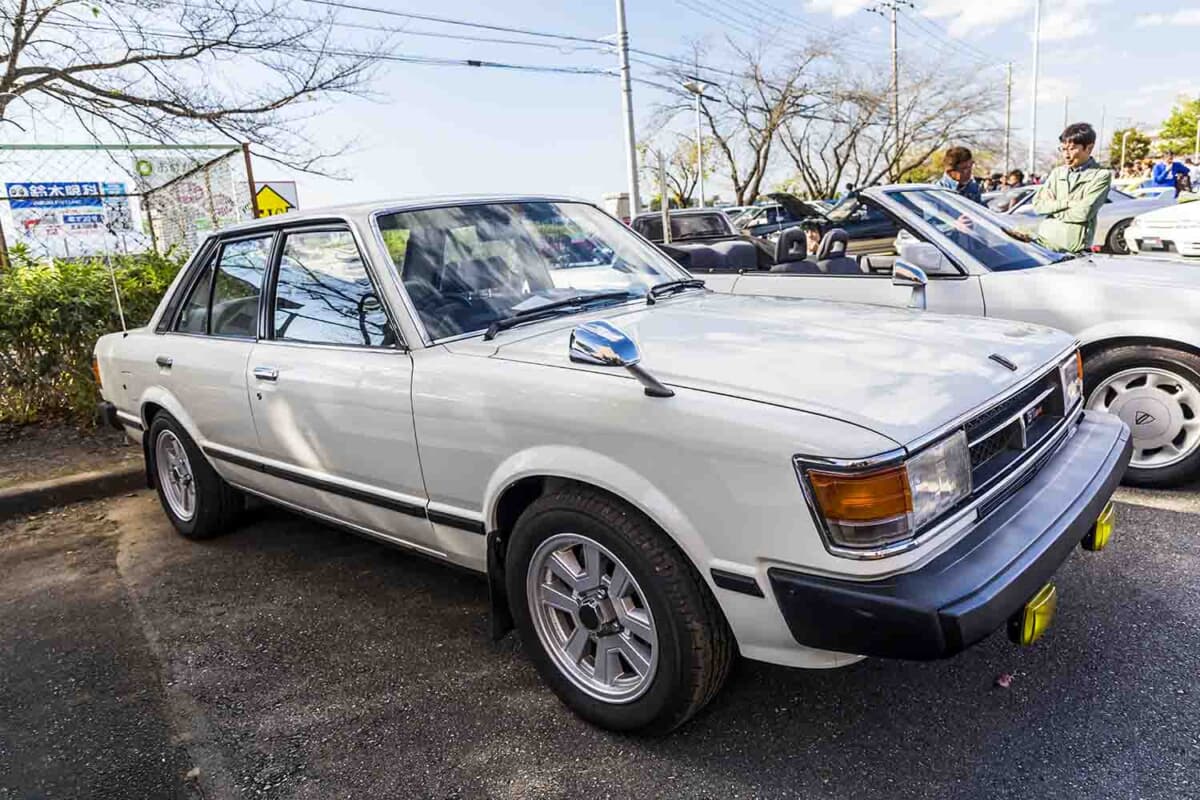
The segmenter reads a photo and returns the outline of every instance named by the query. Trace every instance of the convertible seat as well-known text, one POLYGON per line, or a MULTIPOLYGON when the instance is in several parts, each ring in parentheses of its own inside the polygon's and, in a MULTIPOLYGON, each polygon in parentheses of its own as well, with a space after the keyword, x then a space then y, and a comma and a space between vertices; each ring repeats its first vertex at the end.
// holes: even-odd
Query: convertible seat
POLYGON ((822 272, 839 275, 862 274, 858 261, 846 255, 849 239, 845 230, 840 228, 834 228, 825 233, 820 243, 816 257, 818 265, 822 272))
POLYGON ((687 266, 691 269, 723 271, 734 271, 738 269, 755 269, 757 264, 757 250, 750 241, 736 240, 702 244, 672 243, 670 247, 687 253, 690 260, 687 266))
POLYGON ((819 274, 823 271, 817 264, 807 258, 807 248, 806 241, 803 235, 782 237, 777 245, 776 259, 778 263, 771 267, 770 272, 782 274, 819 274), (782 250, 780 246, 787 250, 782 250))

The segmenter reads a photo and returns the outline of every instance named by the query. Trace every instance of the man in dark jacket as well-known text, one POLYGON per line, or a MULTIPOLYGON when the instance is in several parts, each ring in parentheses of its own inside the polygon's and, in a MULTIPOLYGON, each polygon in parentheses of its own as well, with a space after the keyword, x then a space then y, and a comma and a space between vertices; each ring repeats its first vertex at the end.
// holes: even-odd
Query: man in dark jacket
POLYGON ((973 179, 973 157, 971 151, 965 147, 958 146, 947 149, 943 159, 944 175, 936 181, 935 185, 950 189, 977 203, 982 203, 980 185, 973 179))

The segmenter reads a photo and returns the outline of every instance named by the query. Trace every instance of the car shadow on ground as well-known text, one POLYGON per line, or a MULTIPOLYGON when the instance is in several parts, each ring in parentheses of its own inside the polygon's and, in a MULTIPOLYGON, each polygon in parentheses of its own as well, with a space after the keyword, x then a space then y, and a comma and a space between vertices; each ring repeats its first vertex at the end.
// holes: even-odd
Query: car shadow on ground
POLYGON ((1031 786, 1067 786, 1080 795, 1151 796, 1193 778, 1198 759, 1195 735, 1186 722, 1200 710, 1192 680, 1200 671, 1200 606, 1189 587, 1200 569, 1200 538, 1194 518, 1122 506, 1123 537, 1105 554, 1076 554, 1056 578, 1062 597, 1055 626, 1041 643, 1019 650, 998 634, 952 660, 924 663, 871 660, 834 671, 797 671, 741 660, 725 689, 704 713, 673 735, 658 740, 611 734, 583 724, 562 707, 535 674, 514 634, 495 644, 488 636, 487 587, 480 577, 275 510, 255 510, 238 531, 207 543, 184 542, 165 529, 144 545, 154 575, 133 576, 178 679, 197 700, 221 737, 228 769, 245 789, 279 788, 283 796, 321 796, 349 791, 414 791, 421 796, 561 796, 597 793, 714 797, 741 794, 772 796, 1029 796, 1031 786), (1173 520, 1188 520, 1186 541, 1173 520), (1011 678, 1009 689, 996 686, 1001 674, 1011 678))

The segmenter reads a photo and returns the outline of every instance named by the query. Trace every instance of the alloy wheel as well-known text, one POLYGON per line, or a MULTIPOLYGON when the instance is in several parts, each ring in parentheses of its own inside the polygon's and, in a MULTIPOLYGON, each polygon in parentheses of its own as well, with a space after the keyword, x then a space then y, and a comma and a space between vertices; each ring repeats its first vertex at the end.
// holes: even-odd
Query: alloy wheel
POLYGON ((159 487, 171 511, 181 520, 185 522, 191 520, 196 510, 196 489, 194 475, 185 449, 179 438, 170 429, 164 429, 159 434, 155 442, 155 461, 159 487))
POLYGON ((1132 432, 1134 450, 1130 466, 1142 469, 1164 468, 1183 461, 1200 447, 1200 386, 1172 371, 1155 367, 1140 367, 1121 371, 1107 378, 1096 387, 1088 399, 1087 408, 1116 414, 1127 424, 1132 432))
POLYGON ((544 648, 564 675, 581 690, 593 697, 611 703, 629 703, 642 695, 650 686, 658 665, 659 646, 658 633, 646 597, 627 567, 607 548, 586 536, 563 532, 547 538, 531 556, 526 576, 527 600, 535 630, 544 648))

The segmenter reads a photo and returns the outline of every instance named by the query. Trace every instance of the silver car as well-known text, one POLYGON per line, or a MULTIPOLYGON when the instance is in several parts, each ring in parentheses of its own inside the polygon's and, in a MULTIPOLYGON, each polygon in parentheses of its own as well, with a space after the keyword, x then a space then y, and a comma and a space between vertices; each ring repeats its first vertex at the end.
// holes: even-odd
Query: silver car
MULTIPOLYGON (((1071 332, 1081 340, 1087 407, 1117 414, 1133 429, 1134 453, 1126 483, 1164 487, 1200 477, 1200 270, 1189 264, 1130 256, 1086 255, 1074 257, 1045 249, 1004 224, 1011 217, 994 213, 954 193, 926 185, 893 185, 862 190, 856 201, 889 214, 903 230, 891 255, 863 252, 851 238, 844 250, 820 262, 791 249, 790 232, 781 237, 773 270, 735 275, 704 275, 708 287, 737 294, 789 296, 907 306, 916 290, 930 311, 1012 319, 1049 325, 1071 332)), ((950 355, 958 344, 948 332, 943 346, 950 355)))
MULTIPOLYGON (((1135 197, 1112 187, 1105 203, 1099 211, 1093 246, 1099 246, 1106 252, 1123 255, 1131 251, 1124 237, 1135 216, 1176 203, 1173 191, 1156 197, 1135 197)), ((1031 233, 1035 232, 1042 218, 1033 208, 1033 201, 1037 187, 1020 187, 1028 190, 1021 196, 1015 196, 1005 212, 1014 218, 1014 226, 1023 231, 1031 233)))

